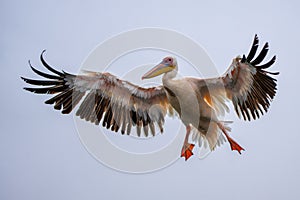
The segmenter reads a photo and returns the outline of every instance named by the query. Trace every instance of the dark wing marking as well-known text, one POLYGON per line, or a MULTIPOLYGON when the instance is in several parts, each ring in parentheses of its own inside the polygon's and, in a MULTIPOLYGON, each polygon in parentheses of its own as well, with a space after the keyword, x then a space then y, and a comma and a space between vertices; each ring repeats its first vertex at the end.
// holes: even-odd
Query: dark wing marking
POLYGON ((46 69, 53 73, 53 75, 42 72, 36 69, 29 64, 31 68, 34 72, 42 77, 46 78, 46 80, 37 80, 20 77, 27 83, 33 85, 43 87, 25 87, 24 89, 31 92, 39 94, 51 94, 55 95, 44 103, 49 104, 53 104, 55 109, 60 110, 64 114, 68 114, 79 104, 76 115, 97 125, 102 121, 102 126, 116 132, 120 130, 122 134, 130 134, 132 126, 136 126, 137 130, 137 135, 141 136, 142 129, 146 137, 150 133, 155 136, 155 124, 159 127, 160 131, 163 132, 164 118, 167 112, 173 113, 172 108, 168 102, 163 86, 148 88, 143 88, 122 80, 108 73, 99 73, 93 72, 83 75, 76 75, 70 74, 64 71, 60 72, 51 67, 43 58, 44 50, 40 57, 42 63, 46 69))
POLYGON ((228 69, 222 77, 198 80, 193 80, 200 88, 201 86, 204 99, 209 106, 213 107, 217 114, 221 114, 229 110, 225 103, 226 101, 224 98, 231 100, 234 106, 237 115, 245 120, 257 119, 267 111, 276 93, 277 87, 276 79, 271 76, 274 75, 278 75, 279 71, 274 73, 264 70, 268 68, 275 62, 276 56, 272 57, 272 59, 265 64, 259 65, 267 55, 268 49, 268 42, 264 45, 258 56, 254 59, 256 53, 258 48, 258 38, 255 34, 254 40, 247 58, 244 54, 242 58, 239 57, 235 58, 228 69), (203 88, 208 88, 207 90, 203 90, 203 88))
POLYGON ((258 38, 256 34, 250 51, 247 57, 244 54, 242 58, 238 58, 234 59, 230 67, 222 78, 223 83, 226 90, 227 96, 232 102, 234 106, 236 112, 239 117, 242 115, 245 120, 251 120, 251 116, 254 119, 258 118, 262 115, 269 109, 270 103, 274 97, 276 93, 277 87, 276 79, 270 75, 277 75, 280 73, 275 71, 275 73, 263 70, 270 67, 276 60, 276 55, 268 62, 262 65, 259 65, 265 58, 269 49, 268 43, 265 44, 260 52, 257 57, 253 60, 258 47, 258 38))

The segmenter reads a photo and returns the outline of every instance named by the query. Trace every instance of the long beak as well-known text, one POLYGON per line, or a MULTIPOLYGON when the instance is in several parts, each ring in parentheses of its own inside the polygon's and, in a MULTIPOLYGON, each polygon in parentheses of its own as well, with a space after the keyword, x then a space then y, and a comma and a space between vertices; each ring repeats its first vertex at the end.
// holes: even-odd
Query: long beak
POLYGON ((174 67, 161 63, 157 65, 149 71, 142 76, 142 80, 145 79, 147 79, 155 77, 162 74, 170 71, 174 69, 172 68, 174 67))

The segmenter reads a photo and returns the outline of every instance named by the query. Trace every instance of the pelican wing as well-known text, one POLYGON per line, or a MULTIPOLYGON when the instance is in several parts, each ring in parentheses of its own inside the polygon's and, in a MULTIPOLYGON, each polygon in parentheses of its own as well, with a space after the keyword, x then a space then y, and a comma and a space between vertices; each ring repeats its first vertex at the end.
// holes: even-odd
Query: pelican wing
POLYGON ((232 101, 236 112, 239 117, 243 116, 244 121, 245 120, 257 119, 267 111, 276 93, 277 87, 276 79, 271 76, 274 75, 278 75, 279 71, 275 73, 264 70, 271 66, 276 61, 276 55, 269 62, 259 65, 264 59, 268 51, 268 42, 264 45, 261 51, 255 59, 253 59, 258 48, 258 38, 256 34, 250 51, 247 57, 244 54, 242 58, 239 57, 235 58, 230 66, 223 76, 217 78, 205 79, 199 80, 203 86, 201 87, 201 91, 207 104, 214 108, 219 114, 229 110, 225 103, 227 99, 232 101))
POLYGON ((45 80, 36 80, 20 77, 27 83, 32 85, 45 86, 34 88, 23 88, 26 90, 39 94, 51 94, 55 95, 44 103, 49 104, 54 104, 54 108, 61 111, 64 114, 68 114, 79 104, 76 115, 97 125, 101 122, 103 126, 116 132, 120 130, 122 134, 130 134, 132 126, 136 126, 137 130, 137 135, 141 136, 142 128, 146 137, 150 131, 154 137, 155 133, 155 126, 158 126, 161 132, 163 132, 164 117, 168 111, 172 114, 173 112, 172 108, 168 102, 163 86, 148 88, 139 87, 126 81, 121 80, 114 76, 108 73, 100 73, 92 72, 82 75, 74 75, 63 71, 59 72, 47 64, 43 57, 43 52, 40 57, 42 63, 53 75, 39 71, 30 65, 31 69, 37 74, 47 79, 45 80))

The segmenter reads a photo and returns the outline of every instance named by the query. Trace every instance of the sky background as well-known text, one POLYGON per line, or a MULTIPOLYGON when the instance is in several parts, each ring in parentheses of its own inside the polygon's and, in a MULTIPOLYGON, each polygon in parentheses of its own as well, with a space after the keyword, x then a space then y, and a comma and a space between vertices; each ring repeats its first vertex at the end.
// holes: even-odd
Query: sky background
POLYGON ((242 1, 116 1, 11 1, 0 1, 0 65, 2 69, 1 78, 2 91, 0 108, 1 112, 0 153, 0 199, 7 200, 26 199, 122 199, 186 199, 190 198, 205 199, 299 199, 300 163, 298 146, 300 137, 298 128, 299 70, 298 62, 300 38, 299 1, 250 1, 246 3, 242 1), (232 112, 227 118, 234 121, 232 135, 246 150, 241 156, 231 151, 227 143, 203 160, 192 158, 187 162, 181 159, 165 169, 152 173, 137 175, 118 172, 101 164, 91 156, 80 142, 72 115, 64 116, 43 103, 48 97, 33 95, 22 90, 25 85, 19 76, 34 77, 27 63, 29 59, 40 69, 38 59, 42 50, 47 49, 47 60, 58 69, 76 73, 85 58, 100 43, 121 32, 142 27, 159 27, 177 31, 193 39, 204 47, 220 73, 224 72, 234 56, 248 52, 255 32, 262 42, 270 42, 270 57, 275 54, 278 60, 270 70, 282 72, 278 78, 278 92, 269 112, 259 120, 250 123, 239 120, 232 112))

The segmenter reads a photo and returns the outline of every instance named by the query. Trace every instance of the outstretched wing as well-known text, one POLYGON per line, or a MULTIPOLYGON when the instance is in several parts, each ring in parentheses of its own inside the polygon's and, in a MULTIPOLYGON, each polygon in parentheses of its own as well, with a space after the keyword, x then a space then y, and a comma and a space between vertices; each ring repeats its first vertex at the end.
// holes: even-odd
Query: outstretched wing
POLYGON ((54 108, 61 111, 64 114, 69 114, 75 108, 77 104, 80 104, 76 112, 76 115, 97 125, 102 121, 102 126, 117 132, 120 130, 122 134, 130 134, 132 126, 137 126, 137 135, 141 137, 141 128, 147 138, 149 131, 154 137, 155 133, 155 125, 159 127, 160 131, 163 132, 164 117, 168 111, 172 114, 173 112, 172 108, 168 102, 163 86, 148 88, 139 87, 126 81, 121 80, 108 73, 99 73, 93 72, 83 75, 74 75, 63 71, 59 72, 47 64, 43 57, 44 50, 40 57, 42 63, 53 75, 42 72, 32 67, 30 63, 30 67, 34 72, 42 77, 46 78, 46 80, 35 80, 21 77, 26 83, 45 87, 30 88, 26 87, 25 90, 39 94, 51 94, 55 95, 44 103, 49 104, 54 104, 54 108))
POLYGON ((234 106, 236 112, 239 117, 243 116, 244 121, 245 120, 257 119, 267 111, 276 93, 277 87, 276 79, 271 76, 274 75, 278 75, 280 72, 271 72, 264 70, 271 66, 276 61, 276 55, 271 60, 264 64, 259 65, 264 59, 269 49, 268 42, 264 45, 261 51, 255 59, 254 58, 258 48, 258 44, 259 40, 256 34, 250 51, 247 57, 244 54, 242 58, 239 57, 235 58, 230 66, 223 76, 216 78, 202 80, 202 85, 206 86, 201 88, 205 101, 213 108, 220 113, 224 113, 228 108, 225 103, 227 99, 231 100, 234 106))

